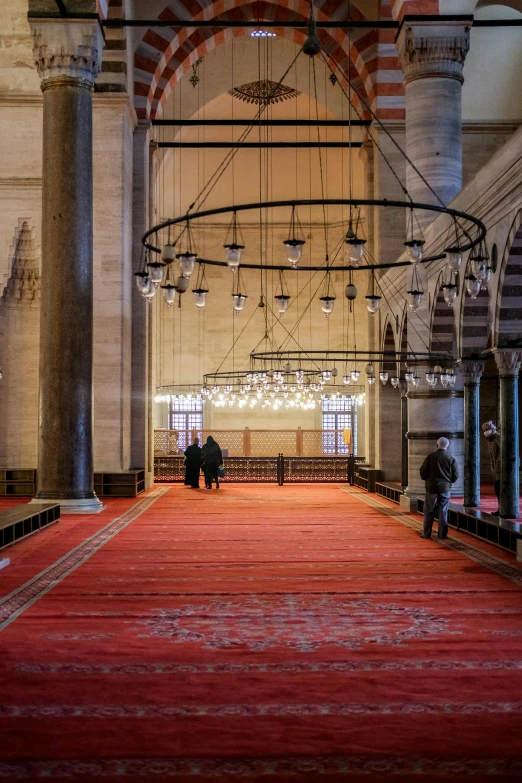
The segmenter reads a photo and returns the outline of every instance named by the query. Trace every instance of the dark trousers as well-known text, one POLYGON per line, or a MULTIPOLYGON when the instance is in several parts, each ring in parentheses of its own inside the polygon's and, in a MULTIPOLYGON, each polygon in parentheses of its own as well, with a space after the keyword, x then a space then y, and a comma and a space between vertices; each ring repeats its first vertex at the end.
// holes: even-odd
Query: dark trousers
POLYGON ((500 500, 500 480, 498 479, 494 481, 494 490, 498 503, 500 500))
POLYGON ((435 505, 438 504, 438 538, 446 538, 448 531, 448 509, 450 493, 430 493, 426 492, 424 502, 424 526, 423 535, 427 537, 431 536, 432 529, 434 518, 435 505))
POLYGON ((216 483, 216 487, 219 487, 219 480, 218 471, 219 465, 216 463, 210 462, 212 463, 205 463, 203 467, 205 482, 205 487, 211 487, 214 480, 216 483))

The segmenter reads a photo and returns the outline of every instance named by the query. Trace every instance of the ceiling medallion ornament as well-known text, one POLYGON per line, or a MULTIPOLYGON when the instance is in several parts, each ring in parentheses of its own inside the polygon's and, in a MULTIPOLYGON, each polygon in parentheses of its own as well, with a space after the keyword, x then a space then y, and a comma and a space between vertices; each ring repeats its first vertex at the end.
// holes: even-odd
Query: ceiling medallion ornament
POLYGON ((238 99, 246 102, 266 106, 294 98, 300 95, 300 91, 296 90, 285 85, 265 78, 264 80, 248 83, 229 90, 229 94, 238 99))

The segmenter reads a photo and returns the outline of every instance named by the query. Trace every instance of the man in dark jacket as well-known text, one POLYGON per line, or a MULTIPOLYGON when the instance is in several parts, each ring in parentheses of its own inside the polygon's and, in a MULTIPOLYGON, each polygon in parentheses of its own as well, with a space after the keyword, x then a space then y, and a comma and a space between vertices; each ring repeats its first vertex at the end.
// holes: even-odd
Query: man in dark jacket
POLYGON ((421 538, 431 538, 435 505, 438 504, 438 538, 447 538, 448 528, 447 520, 451 486, 457 481, 459 476, 457 464, 454 458, 446 452, 450 442, 443 436, 437 441, 437 451, 433 452, 426 457, 420 469, 420 476, 425 482, 426 491, 424 503, 424 528, 421 538))

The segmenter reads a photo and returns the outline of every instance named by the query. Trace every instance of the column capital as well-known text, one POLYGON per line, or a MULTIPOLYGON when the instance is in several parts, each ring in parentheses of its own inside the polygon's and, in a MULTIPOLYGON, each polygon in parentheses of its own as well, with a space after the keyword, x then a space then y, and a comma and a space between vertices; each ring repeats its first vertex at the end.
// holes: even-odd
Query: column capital
POLYGON ((485 361, 469 360, 462 360, 459 365, 460 372, 464 385, 478 384, 483 373, 485 365, 485 361))
POLYGON ((504 349, 499 349, 495 351, 495 358, 499 371, 500 377, 518 377, 519 371, 522 361, 522 351, 518 350, 504 349))
POLYGON ((31 19, 30 24, 33 41, 34 61, 42 83, 42 90, 57 83, 53 80, 74 79, 82 86, 92 88, 101 68, 104 39, 98 20, 31 19))
POLYGON ((405 84, 418 79, 430 77, 442 77, 455 79, 462 83, 464 79, 463 74, 463 66, 470 44, 470 30, 460 22, 447 22, 443 24, 437 22, 419 21, 409 24, 404 24, 401 29, 397 41, 397 46, 399 58, 404 74, 405 84))

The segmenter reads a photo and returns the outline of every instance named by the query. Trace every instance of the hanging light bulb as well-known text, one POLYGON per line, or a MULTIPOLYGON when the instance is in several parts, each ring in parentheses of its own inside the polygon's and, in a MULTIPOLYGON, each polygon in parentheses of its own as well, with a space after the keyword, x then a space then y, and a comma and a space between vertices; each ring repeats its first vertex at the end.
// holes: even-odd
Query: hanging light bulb
POLYGON ((305 244, 304 240, 300 240, 295 238, 288 238, 284 243, 286 250, 286 256, 291 268, 296 269, 301 259, 303 246, 305 244))
POLYGON ((481 281, 477 279, 474 275, 469 275, 465 277, 466 283, 466 289, 471 298, 474 299, 478 296, 481 288, 481 281))
POLYGON ((136 285, 139 292, 145 297, 150 291, 153 286, 150 280, 148 273, 144 271, 135 273, 136 285))
POLYGON ((386 384, 388 380, 389 376, 388 372, 384 371, 379 372, 379 376, 380 380, 383 385, 387 385, 386 384))
POLYGON ((347 299, 347 300, 351 302, 355 300, 357 296, 357 290, 356 286, 352 283, 346 285, 345 291, 345 295, 347 299))
POLYGON ((372 386, 375 384, 375 376, 373 375, 369 375, 367 379, 369 385, 372 386))
POLYGON ((325 382, 329 382, 331 380, 332 374, 330 370, 324 370, 322 374, 322 376, 325 382))
POLYGON ((381 297, 373 294, 372 295, 366 296, 367 308, 370 314, 373 315, 378 311, 380 305, 381 297))
POLYGON ((462 253, 458 247, 453 247, 445 250, 447 257, 448 265, 449 269, 453 271, 457 271, 460 269, 462 262, 462 253))
POLYGON ((328 319, 333 311, 335 302, 335 297, 329 296, 319 297, 322 304, 322 310, 325 314, 328 319))
POLYGON ((360 371, 358 369, 354 369, 351 373, 351 377, 354 383, 356 383, 358 380, 360 375, 360 371))
POLYGON ((450 382, 449 378, 449 374, 445 372, 442 372, 440 376, 440 381, 443 388, 447 388, 450 382))
POLYGON ((422 302, 423 292, 424 291, 414 290, 407 291, 408 300, 408 304, 411 310, 414 312, 418 309, 422 302))
POLYGON ((452 387, 454 387, 457 379, 455 374, 454 374, 452 370, 448 375, 449 381, 449 385, 452 387))
POLYGON ((354 269, 359 267, 364 256, 364 248, 366 241, 355 236, 345 239, 345 251, 348 262, 354 269))
POLYGON ((407 383, 411 383, 412 382, 414 377, 414 373, 411 371, 406 371, 405 374, 405 379, 407 383))
POLYGON ((149 278, 152 284, 156 287, 158 287, 162 281, 163 277, 164 266, 161 262, 155 261, 151 261, 147 263, 149 278))
POLYGON ((175 284, 177 291, 181 294, 187 291, 189 283, 189 282, 188 278, 187 278, 182 275, 176 279, 176 284, 175 284))
POLYGON ((233 305, 235 313, 239 314, 244 308, 247 296, 240 293, 232 294, 233 300, 233 305))
POLYGON ((163 293, 165 302, 168 307, 172 306, 175 300, 176 286, 169 282, 161 286, 163 293))
POLYGON ((196 307, 200 310, 204 308, 206 304, 206 299, 208 291, 207 289, 197 288, 198 289, 193 289, 194 299, 196 307))
POLYGON ((407 256, 409 261, 413 263, 417 263, 421 261, 423 257, 423 246, 426 241, 414 239, 404 243, 407 249, 407 256))
POLYGON ((411 382, 414 387, 418 387, 420 383, 420 377, 416 374, 412 376, 411 382))
POLYGON ((369 363, 368 363, 365 368, 365 372, 369 375, 374 373, 374 368, 373 364, 369 363))
POLYGON ((242 251, 245 247, 234 242, 233 242, 227 245, 224 245, 225 251, 225 259, 228 265, 233 271, 239 267, 241 261, 242 251))
POLYGON ((275 296, 276 304, 278 312, 282 317, 287 310, 290 297, 288 295, 280 294, 275 296))
POLYGON ((479 256, 471 259, 471 271, 474 277, 481 281, 484 280, 487 273, 487 259, 483 257, 479 256))
POLYGON ((348 375, 344 375, 343 377, 343 381, 344 385, 349 385, 351 381, 351 377, 348 375))
POLYGON ((442 287, 444 301, 446 302, 448 306, 452 306, 456 300, 457 294, 457 286, 452 283, 445 283, 442 287))
POLYGON ((394 375, 391 379, 391 384, 393 387, 394 388, 398 388, 400 381, 399 377, 395 376, 394 375))
POLYGON ((296 380, 298 383, 302 383, 304 379, 304 371, 301 369, 299 369, 295 371, 296 380))
POLYGON ((487 267, 486 271, 481 283, 481 290, 486 292, 489 288, 489 284, 491 280, 492 272, 492 271, 491 267, 487 267))
POLYGON ((163 262, 167 264, 171 263, 175 260, 176 256, 176 249, 174 245, 168 243, 163 246, 161 253, 161 258, 163 262))
POLYGON ((188 251, 177 255, 180 260, 180 269, 182 276, 188 278, 192 273, 194 269, 197 257, 193 252, 188 251))
POLYGON ((432 371, 431 370, 427 372, 426 373, 425 377, 427 382, 430 387, 434 388, 437 384, 438 379, 436 374, 432 371))

